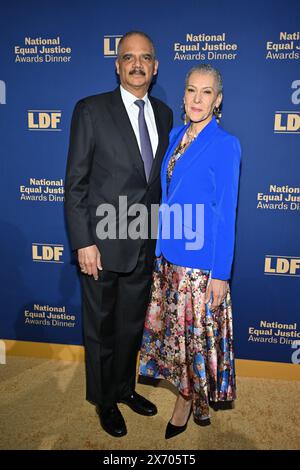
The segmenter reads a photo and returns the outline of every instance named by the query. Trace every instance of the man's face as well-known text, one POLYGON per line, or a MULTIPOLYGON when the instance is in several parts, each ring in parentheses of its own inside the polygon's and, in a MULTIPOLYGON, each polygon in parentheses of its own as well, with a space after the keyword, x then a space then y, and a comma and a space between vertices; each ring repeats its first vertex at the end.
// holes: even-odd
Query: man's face
POLYGON ((116 64, 117 73, 119 73, 121 85, 128 91, 136 95, 143 96, 147 92, 152 80, 153 75, 157 75, 158 61, 154 59, 154 53, 151 44, 148 39, 140 35, 136 34, 126 38, 122 44, 116 64))

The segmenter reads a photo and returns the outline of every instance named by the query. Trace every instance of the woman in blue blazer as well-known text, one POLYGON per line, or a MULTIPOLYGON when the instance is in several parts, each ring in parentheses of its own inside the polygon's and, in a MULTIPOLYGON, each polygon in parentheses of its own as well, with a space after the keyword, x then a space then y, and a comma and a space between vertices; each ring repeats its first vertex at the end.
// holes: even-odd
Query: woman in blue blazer
POLYGON ((161 167, 162 199, 159 217, 159 230, 156 251, 156 260, 150 302, 147 313, 140 356, 140 374, 157 378, 165 378, 175 385, 179 392, 173 413, 166 429, 166 438, 172 437, 186 430, 189 415, 193 412, 195 422, 201 426, 210 424, 209 405, 216 407, 221 402, 232 402, 236 396, 233 348, 231 300, 228 281, 230 277, 234 248, 235 223, 240 163, 240 147, 238 139, 219 127, 216 119, 222 100, 222 81, 220 73, 210 65, 203 64, 191 69, 187 75, 184 97, 185 112, 189 123, 171 130, 170 143, 161 167))

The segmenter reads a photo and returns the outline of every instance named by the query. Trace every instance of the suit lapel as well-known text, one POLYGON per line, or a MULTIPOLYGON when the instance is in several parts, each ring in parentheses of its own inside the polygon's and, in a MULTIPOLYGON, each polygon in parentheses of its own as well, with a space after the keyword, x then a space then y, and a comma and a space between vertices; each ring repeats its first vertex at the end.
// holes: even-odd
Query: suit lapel
POLYGON ((149 178, 149 185, 153 181, 159 176, 160 172, 161 164, 164 153, 164 136, 165 130, 165 128, 162 123, 162 119, 159 107, 156 102, 152 97, 149 97, 153 110, 155 119, 158 136, 158 144, 151 170, 149 178))
POLYGON ((112 104, 110 110, 114 121, 117 127, 121 137, 124 142, 126 146, 131 159, 133 163, 139 172, 146 184, 144 165, 139 149, 135 134, 133 129, 125 107, 121 97, 120 89, 118 87, 112 94, 112 98, 111 100, 112 104))
MULTIPOLYGON (((147 184, 144 169, 144 165, 136 137, 129 118, 121 96, 120 90, 118 87, 112 94, 112 99, 111 114, 121 136, 127 148, 129 155, 144 181, 147 184)), ((159 176, 162 159, 164 155, 164 149, 167 144, 168 135, 166 135, 166 128, 163 124, 160 109, 155 99, 149 96, 154 113, 158 137, 158 145, 149 178, 148 185, 159 176)))

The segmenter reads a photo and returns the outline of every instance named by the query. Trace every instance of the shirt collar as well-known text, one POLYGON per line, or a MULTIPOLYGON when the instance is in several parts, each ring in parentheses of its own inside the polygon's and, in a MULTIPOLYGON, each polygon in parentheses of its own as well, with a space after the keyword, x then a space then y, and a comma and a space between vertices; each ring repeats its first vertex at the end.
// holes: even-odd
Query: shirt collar
MULTIPOLYGON (((120 90, 123 101, 126 107, 131 107, 138 98, 134 95, 128 91, 121 85, 120 86, 120 90)), ((145 103, 146 107, 147 106, 149 101, 148 94, 147 92, 146 95, 142 98, 141 98, 145 103)))

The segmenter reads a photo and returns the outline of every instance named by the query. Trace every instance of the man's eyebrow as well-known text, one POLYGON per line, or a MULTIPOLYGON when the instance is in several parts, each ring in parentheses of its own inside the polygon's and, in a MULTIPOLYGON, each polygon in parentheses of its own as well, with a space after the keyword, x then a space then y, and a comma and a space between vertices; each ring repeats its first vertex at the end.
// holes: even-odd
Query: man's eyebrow
MULTIPOLYGON (((140 54, 137 55, 147 56, 145 55, 149 56, 154 57, 153 53, 149 52, 144 52, 140 54)), ((121 54, 121 56, 132 55, 134 55, 134 53, 132 52, 125 52, 121 54)))

